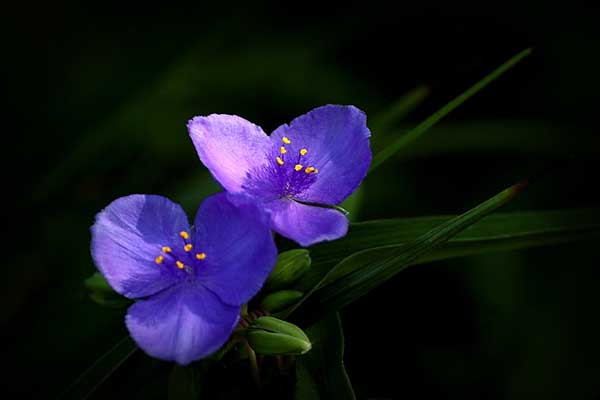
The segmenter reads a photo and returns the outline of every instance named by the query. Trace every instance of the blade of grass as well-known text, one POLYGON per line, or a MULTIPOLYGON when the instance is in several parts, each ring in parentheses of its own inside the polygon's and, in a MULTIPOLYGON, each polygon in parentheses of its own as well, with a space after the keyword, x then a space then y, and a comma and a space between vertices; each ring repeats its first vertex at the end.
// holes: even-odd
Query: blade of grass
POLYGON ((426 99, 430 92, 429 87, 422 85, 413 89, 402 96, 385 109, 376 114, 369 125, 371 130, 377 132, 377 136, 372 138, 372 140, 379 138, 382 131, 386 131, 395 123, 401 120, 412 111, 426 99))
MULTIPOLYGON (((589 239, 600 233, 600 209, 572 209, 570 210, 502 213, 488 216, 439 247, 416 261, 418 263, 496 251, 505 251, 589 239)), ((333 266, 349 255, 362 251, 377 249, 374 254, 378 252, 383 256, 384 249, 402 246, 435 227, 450 220, 453 216, 433 216, 425 217, 368 221, 351 225, 348 235, 341 240, 319 244, 311 249, 312 266, 297 285, 297 289, 306 291, 313 287, 333 266)))
POLYGON ((372 172, 384 162, 405 146, 415 140, 444 117, 470 98, 488 85, 514 66, 531 53, 531 49, 529 48, 522 51, 504 63, 488 75, 461 94, 452 100, 443 107, 380 152, 375 156, 371 165, 369 172, 372 172))
POLYGON ((317 299, 311 299, 311 303, 317 303, 323 312, 336 310, 359 298, 386 281, 424 254, 447 241, 495 210, 507 203, 528 186, 529 181, 525 180, 506 189, 472 209, 461 215, 452 219, 421 235, 401 248, 395 249, 385 258, 373 260, 368 271, 358 271, 350 274, 321 290, 322 285, 335 273, 338 268, 347 268, 344 264, 353 262, 352 255, 344 259, 330 270, 302 299, 283 314, 287 317, 319 289, 319 295, 317 299))
MULTIPOLYGON (((336 310, 363 296, 373 289, 386 281, 434 248, 444 243, 484 217, 510 201, 527 186, 528 182, 524 181, 505 190, 488 200, 463 214, 448 221, 420 236, 415 240, 399 248, 393 249, 387 257, 375 260, 371 259, 369 269, 361 269, 347 275, 319 291, 311 300, 323 310, 336 310)), ((338 269, 347 269, 347 265, 358 261, 360 255, 351 255, 339 263, 332 269, 333 273, 338 269)))
POLYGON ((137 349, 137 347, 130 337, 126 336, 100 357, 70 385, 59 397, 61 399, 86 399, 122 365, 137 349))

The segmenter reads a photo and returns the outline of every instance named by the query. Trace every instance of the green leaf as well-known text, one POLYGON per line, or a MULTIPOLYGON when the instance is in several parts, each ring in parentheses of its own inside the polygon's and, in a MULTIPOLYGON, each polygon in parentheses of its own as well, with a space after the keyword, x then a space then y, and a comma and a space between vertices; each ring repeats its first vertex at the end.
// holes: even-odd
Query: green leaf
POLYGON ((332 313, 307 329, 306 332, 313 344, 312 350, 303 356, 298 357, 296 367, 296 400, 312 399, 354 400, 355 396, 343 363, 344 349, 344 337, 341 323, 338 313, 332 313), (316 390, 318 397, 314 396, 316 390))
POLYGON ((296 379, 295 394, 294 398, 297 400, 320 400, 318 389, 316 384, 310 373, 304 363, 298 362, 296 364, 296 379))
POLYGON ((91 300, 100 305, 115 308, 121 308, 129 305, 133 302, 113 290, 104 277, 104 276, 97 272, 84 281, 84 285, 89 291, 89 296, 91 300))
POLYGON ((128 335, 122 339, 113 347, 96 360, 92 365, 75 380, 68 389, 58 397, 62 399, 86 399, 121 366, 124 362, 128 360, 137 349, 136 345, 128 335))
POLYGON ((87 289, 94 291, 104 291, 113 292, 113 290, 104 277, 99 272, 95 272, 95 273, 84 281, 84 284, 87 289))
POLYGON ((427 253, 456 235, 511 200, 528 185, 528 181, 523 181, 504 190, 498 194, 463 214, 447 221, 421 235, 405 245, 394 248, 384 257, 375 259, 371 258, 366 259, 359 254, 354 254, 344 259, 333 267, 311 290, 308 294, 287 313, 287 316, 296 309, 314 293, 307 308, 313 311, 315 315, 338 309, 361 297, 376 287, 383 283, 427 253), (335 274, 337 270, 353 270, 328 286, 322 287, 335 274))
POLYGON ((531 49, 525 49, 507 61, 481 80, 461 94, 452 100, 439 110, 426 119, 411 130, 381 151, 374 158, 369 171, 372 172, 384 162, 391 157, 401 149, 418 138, 430 128, 463 103, 502 75, 531 53, 531 49))
MULTIPOLYGON (((600 209, 575 209, 573 210, 524 212, 516 212, 491 215, 469 227, 446 243, 417 259, 417 263, 498 251, 507 251, 594 238, 600 231, 600 209)), ((312 268, 299 282, 297 287, 305 291, 313 287, 332 267, 350 254, 371 249, 370 255, 377 258, 386 254, 395 247, 402 246, 428 231, 450 220, 456 216, 432 216, 415 218, 380 220, 353 224, 346 237, 338 241, 324 243, 313 247, 311 252, 313 260, 312 268)), ((330 281, 343 274, 343 270, 338 270, 327 279, 330 281)))
POLYGON ((168 400, 196 400, 200 398, 202 372, 205 370, 200 370, 195 366, 184 366, 174 365, 169 377, 168 390, 168 400))

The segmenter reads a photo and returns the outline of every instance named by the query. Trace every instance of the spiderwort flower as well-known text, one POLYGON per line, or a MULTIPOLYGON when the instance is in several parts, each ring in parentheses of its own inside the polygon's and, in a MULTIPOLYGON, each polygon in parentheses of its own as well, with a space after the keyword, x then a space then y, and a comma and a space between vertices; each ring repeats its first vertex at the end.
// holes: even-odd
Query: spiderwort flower
POLYGON ((347 234, 348 220, 342 213, 330 207, 339 204, 357 188, 366 174, 371 160, 369 137, 365 114, 354 106, 326 105, 317 108, 276 129, 269 137, 261 128, 238 116, 213 114, 208 116, 198 116, 188 122, 188 129, 200 159, 225 189, 230 192, 243 192, 260 200, 271 215, 271 229, 306 246, 325 240, 334 240, 347 234))
POLYGON ((96 265, 112 287, 119 293, 136 301, 128 310, 125 320, 129 332, 138 345, 151 356, 165 360, 171 360, 184 365, 211 354, 223 345, 238 322, 241 305, 251 299, 259 290, 276 262, 277 252, 269 227, 268 215, 247 196, 222 193, 207 198, 198 211, 191 230, 182 207, 164 197, 152 195, 132 195, 117 199, 97 215, 92 231, 91 252, 96 265))

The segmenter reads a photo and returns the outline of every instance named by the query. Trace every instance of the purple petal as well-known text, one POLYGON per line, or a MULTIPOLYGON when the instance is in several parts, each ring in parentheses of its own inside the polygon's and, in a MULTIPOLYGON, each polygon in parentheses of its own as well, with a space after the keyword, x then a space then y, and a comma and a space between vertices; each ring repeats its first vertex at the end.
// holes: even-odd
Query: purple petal
POLYGON ((177 241, 179 231, 190 229, 187 218, 181 207, 164 197, 152 195, 130 195, 114 201, 97 215, 95 224, 91 227, 92 235, 91 252, 96 265, 112 287, 119 293, 130 298, 137 298, 151 295, 172 285, 177 281, 177 274, 171 269, 155 263, 155 258, 160 255, 162 246, 169 246, 177 241))
POLYGON ((272 229, 284 236, 297 242, 302 246, 307 247, 318 242, 334 240, 343 237, 347 233, 348 225, 348 219, 340 212, 333 209, 305 205, 290 200, 280 200, 268 204, 272 214, 271 218, 272 229))
POLYGON ((271 145, 268 137, 259 126, 255 125, 244 119, 237 116, 213 114, 205 117, 195 117, 187 123, 188 131, 198 154, 203 163, 226 190, 234 192, 241 191, 241 186, 248 171, 264 163, 266 159, 267 152, 271 145))
POLYGON ((295 119, 288 125, 282 125, 272 133, 271 138, 276 144, 281 144, 283 137, 287 137, 291 142, 287 147, 286 156, 297 155, 301 149, 307 149, 308 153, 298 159, 303 168, 313 167, 318 170, 317 179, 305 190, 300 194, 294 196, 298 199, 317 203, 333 205, 339 204, 357 188, 367 173, 371 160, 371 153, 369 140, 370 132, 366 125, 366 115, 354 106, 326 105, 315 109, 295 119))
POLYGON ((215 294, 200 286, 185 283, 170 288, 146 300, 138 301, 128 309, 125 321, 130 334, 140 348, 153 357, 178 363, 184 365, 210 355, 221 347, 227 341, 238 321, 240 308, 222 303, 215 294))
POLYGON ((225 303, 237 306, 250 300, 260 289, 275 265, 277 255, 277 251, 269 225, 269 215, 247 195, 219 193, 205 200, 198 211, 195 221, 194 248, 205 253, 207 257, 197 265, 197 280, 216 293, 225 303))

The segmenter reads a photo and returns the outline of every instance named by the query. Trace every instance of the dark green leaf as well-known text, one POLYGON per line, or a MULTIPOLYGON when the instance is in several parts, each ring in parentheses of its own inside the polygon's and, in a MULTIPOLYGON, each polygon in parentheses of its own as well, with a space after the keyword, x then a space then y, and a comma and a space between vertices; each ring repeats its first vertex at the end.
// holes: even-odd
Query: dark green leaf
POLYGON ((95 273, 84 281, 84 284, 87 289, 94 291, 104 291, 113 292, 113 290, 106 280, 99 272, 95 272, 95 273))
POLYGON ((390 251, 386 257, 365 260, 360 254, 354 254, 344 259, 330 270, 311 290, 306 296, 289 311, 288 315, 300 306, 310 296, 315 293, 308 306, 303 308, 322 313, 340 308, 359 298, 373 289, 383 283, 427 253, 445 242, 511 200, 529 184, 526 180, 504 190, 498 194, 463 214, 449 220, 430 230, 403 246, 397 247, 390 251), (339 270, 353 270, 326 287, 321 287, 339 270), (362 267, 354 268, 353 263, 359 263, 362 267), (363 268, 364 262, 368 263, 368 268, 363 268))
MULTIPOLYGON (((574 210, 505 213, 491 215, 466 229, 461 233, 436 249, 417 259, 416 263, 497 251, 503 251, 555 244, 591 238, 600 231, 600 209, 576 209, 574 210)), ((388 253, 392 248, 403 245, 437 226, 447 222, 456 216, 433 216, 416 218, 381 220, 353 224, 347 236, 339 241, 324 243, 313 247, 311 253, 313 260, 312 268, 300 281, 298 287, 307 290, 315 285, 333 266, 349 255, 368 249, 371 256, 378 258, 388 253)), ((341 269, 328 279, 332 280, 341 273, 341 269)))
POLYGON ((305 364, 301 362, 296 362, 296 375, 295 398, 297 400, 319 400, 320 398, 317 386, 312 377, 305 364))
POLYGON ((338 400, 354 400, 355 396, 343 363, 344 349, 344 337, 341 323, 338 313, 332 313, 307 329, 306 332, 313 344, 312 350, 297 359, 296 372, 297 379, 296 394, 296 400, 312 399, 316 398, 338 400), (314 395, 315 389, 320 397, 306 397, 314 395))
POLYGON ((425 132, 443 118, 471 97, 480 91, 507 71, 531 53, 531 49, 525 49, 507 61, 481 80, 461 94, 452 100, 439 110, 430 116, 414 128, 399 138, 384 149, 375 156, 371 165, 369 173, 373 171, 385 161, 391 157, 401 149, 418 138, 425 132))
POLYGON ((89 291, 89 296, 91 300, 100 305, 115 308, 121 308, 130 305, 132 301, 122 296, 113 290, 104 277, 100 273, 96 272, 84 281, 84 285, 89 291))

